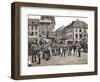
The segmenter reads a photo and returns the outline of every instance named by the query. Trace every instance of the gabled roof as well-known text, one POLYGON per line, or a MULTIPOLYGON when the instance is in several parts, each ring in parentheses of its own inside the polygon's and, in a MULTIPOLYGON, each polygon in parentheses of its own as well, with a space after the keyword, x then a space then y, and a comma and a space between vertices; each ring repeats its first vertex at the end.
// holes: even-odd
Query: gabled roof
POLYGON ((73 23, 68 24, 70 25, 65 26, 65 30, 67 28, 87 28, 88 26, 86 22, 85 24, 85 22, 78 19, 74 21, 71 22, 73 23))
POLYGON ((76 21, 72 21, 73 22, 68 25, 64 27, 66 28, 64 29, 68 28, 72 28, 75 22, 76 21))
POLYGON ((88 27, 87 23, 84 22, 79 20, 80 19, 77 19, 74 24, 73 27, 86 27, 87 28, 88 27))
POLYGON ((60 31, 64 29, 66 27, 62 26, 60 27, 55 31, 60 31))

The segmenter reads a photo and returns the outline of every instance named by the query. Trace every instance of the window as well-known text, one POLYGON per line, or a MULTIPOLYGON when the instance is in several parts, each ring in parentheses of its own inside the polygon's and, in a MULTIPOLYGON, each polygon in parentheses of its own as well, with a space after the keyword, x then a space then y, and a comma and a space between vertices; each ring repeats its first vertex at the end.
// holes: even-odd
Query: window
POLYGON ((79 32, 83 31, 81 30, 80 28, 79 32))
POLYGON ((43 30, 42 32, 43 36, 45 33, 43 30))
POLYGON ((37 26, 35 26, 35 30, 37 30, 37 26))
POLYGON ((78 43, 76 40, 75 43, 78 43))
POLYGON ((78 38, 78 34, 75 34, 75 38, 77 39, 78 38))
POLYGON ((31 30, 34 30, 34 26, 33 26, 31 30))
POLYGON ((80 40, 82 38, 82 34, 80 34, 80 40))
POLYGON ((35 35, 37 35, 37 32, 35 32, 35 35))
POLYGON ((31 32, 31 35, 34 35, 34 32, 31 32))
POLYGON ((32 35, 30 36, 34 35, 34 32, 29 32, 29 35, 32 35))

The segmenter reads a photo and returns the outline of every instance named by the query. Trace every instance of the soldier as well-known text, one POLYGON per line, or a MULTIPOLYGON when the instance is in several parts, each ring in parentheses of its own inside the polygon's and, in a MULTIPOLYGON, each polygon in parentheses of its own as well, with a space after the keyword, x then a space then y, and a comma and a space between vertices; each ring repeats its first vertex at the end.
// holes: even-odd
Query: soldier
POLYGON ((56 44, 56 56, 60 55, 60 49, 59 44, 56 44))
POLYGON ((61 52, 61 57, 64 55, 65 58, 66 51, 66 47, 65 43, 63 43, 61 44, 61 48, 62 54, 61 52))
POLYGON ((61 53, 60 46, 61 45, 58 45, 58 53, 59 57, 61 53))
POLYGON ((44 45, 46 44, 43 44, 41 48, 42 52, 42 59, 46 58, 45 57, 45 46, 44 45))
POLYGON ((82 45, 78 44, 78 57, 81 57, 81 46, 82 45))
POLYGON ((72 50, 72 46, 73 45, 69 44, 68 49, 68 56, 71 55, 72 50))
POLYGON ((40 55, 41 53, 40 53, 40 46, 37 41, 35 43, 32 43, 32 62, 34 63, 34 62, 37 62, 37 60, 36 59, 38 59, 38 63, 37 64, 40 64, 41 63, 40 55), (36 58, 37 57, 37 58, 36 58))
POLYGON ((73 45, 73 53, 74 51, 73 55, 78 55, 77 54, 77 50, 76 51, 77 48, 75 42, 73 45), (75 53, 76 53, 76 54, 75 54, 75 53))
POLYGON ((66 46, 64 44, 63 48, 63 52, 65 58, 66 52, 66 46))
POLYGON ((42 50, 43 52, 43 59, 49 60, 50 58, 50 52, 49 47, 51 47, 47 44, 49 43, 45 43, 42 50))
POLYGON ((56 55, 55 48, 55 42, 52 42, 52 46, 51 44, 52 50, 52 55, 55 56, 56 55))

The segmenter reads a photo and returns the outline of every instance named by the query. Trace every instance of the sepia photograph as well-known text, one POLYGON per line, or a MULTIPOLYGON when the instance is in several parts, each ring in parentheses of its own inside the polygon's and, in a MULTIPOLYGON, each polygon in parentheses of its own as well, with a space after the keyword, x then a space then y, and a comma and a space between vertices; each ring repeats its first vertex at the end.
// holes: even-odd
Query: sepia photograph
POLYGON ((13 3, 12 4, 12 28, 12 35, 12 45, 11 66, 11 76, 12 78, 17 80, 22 79, 29 79, 44 78, 65 77, 74 76, 93 75, 97 75, 97 58, 98 60, 97 51, 97 40, 97 30, 98 32, 97 25, 97 7, 87 6, 68 5, 54 4, 33 3, 19 2, 15 2, 13 3))
POLYGON ((62 16, 44 15, 40 15, 28 14, 28 28, 27 26, 28 32, 28 65, 29 67, 36 66, 46 66, 63 65, 73 65, 84 64, 88 64, 88 17, 74 16, 62 16))

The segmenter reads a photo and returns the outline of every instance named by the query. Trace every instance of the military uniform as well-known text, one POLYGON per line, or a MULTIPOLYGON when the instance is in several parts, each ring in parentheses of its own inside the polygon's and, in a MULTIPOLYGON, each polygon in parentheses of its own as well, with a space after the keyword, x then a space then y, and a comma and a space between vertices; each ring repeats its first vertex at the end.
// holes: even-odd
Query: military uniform
POLYGON ((71 55, 72 49, 72 45, 68 45, 68 56, 71 55))
POLYGON ((39 65, 41 61, 40 56, 40 48, 39 44, 32 44, 32 62, 37 62, 36 57, 38 57, 38 63, 39 65))
POLYGON ((42 58, 48 60, 50 59, 50 52, 49 47, 51 46, 46 43, 42 48, 43 55, 42 58))

